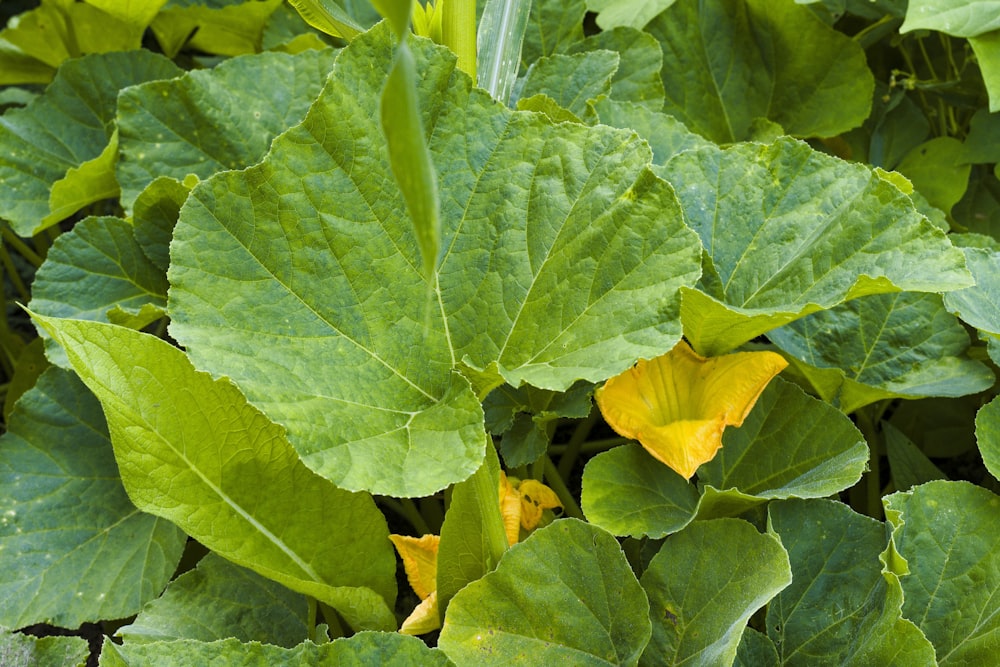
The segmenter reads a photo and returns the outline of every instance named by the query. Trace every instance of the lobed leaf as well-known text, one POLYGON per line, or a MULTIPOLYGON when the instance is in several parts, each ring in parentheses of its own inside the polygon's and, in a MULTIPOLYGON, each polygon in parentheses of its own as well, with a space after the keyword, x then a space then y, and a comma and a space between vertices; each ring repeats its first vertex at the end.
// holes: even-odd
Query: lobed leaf
POLYGON ((65 349, 74 368, 103 403, 122 480, 131 499, 142 510, 169 519, 216 553, 296 590, 330 604, 355 628, 393 629, 396 625, 388 606, 395 599, 395 562, 385 521, 369 495, 342 491, 305 468, 280 429, 249 405, 232 383, 195 371, 181 351, 155 337, 108 324, 75 320, 59 320, 33 315, 65 349))
POLYGON ((123 490, 99 402, 72 373, 52 367, 22 396, 10 417, 8 430, 0 440, 0 516, 0 626, 16 628, 43 622, 73 629, 86 622, 130 616, 161 592, 176 570, 187 536, 168 522, 137 510, 123 490))
POLYGON ((472 88, 447 51, 420 39, 411 39, 420 79, 420 105, 440 188, 443 251, 429 294, 414 233, 380 139, 376 111, 393 50, 386 25, 356 39, 339 57, 335 72, 302 124, 278 138, 263 163, 246 171, 222 173, 194 188, 175 230, 169 276, 171 331, 200 367, 232 376, 256 406, 284 425, 306 464, 342 487, 400 496, 426 495, 469 476, 482 462, 484 437, 482 410, 461 369, 481 394, 503 382, 563 391, 579 379, 597 381, 673 346, 679 337, 676 289, 695 280, 699 250, 694 235, 684 227, 670 187, 647 170, 649 152, 635 136, 609 128, 551 124, 537 114, 513 113, 472 88))
POLYGON ((499 563, 497 569, 459 591, 448 608, 438 646, 457 664, 509 665, 525 663, 595 665, 636 665, 650 634, 646 598, 615 539, 601 529, 574 519, 563 519, 537 530, 525 541, 511 548, 499 563))

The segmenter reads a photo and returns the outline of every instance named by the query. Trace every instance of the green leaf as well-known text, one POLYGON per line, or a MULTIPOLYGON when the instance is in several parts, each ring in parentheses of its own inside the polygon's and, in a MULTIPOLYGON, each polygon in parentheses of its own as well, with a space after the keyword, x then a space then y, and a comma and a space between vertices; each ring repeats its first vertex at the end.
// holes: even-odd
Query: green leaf
POLYGON ((985 86, 989 95, 989 112, 995 112, 1000 111, 1000 30, 992 30, 975 36, 971 36, 967 39, 973 50, 980 68, 985 86))
POLYGON ((209 552, 198 564, 196 569, 186 572, 172 582, 162 596, 148 604, 131 623, 119 629, 116 634, 130 644, 189 639, 207 642, 233 637, 245 642, 255 641, 290 648, 308 639, 311 628, 307 627, 307 601, 305 597, 209 552))
POLYGON ((570 46, 584 39, 583 23, 587 8, 584 0, 533 0, 521 53, 521 67, 522 71, 542 57, 560 53, 565 53, 570 46))
POLYGON ((641 577, 641 584, 649 596, 653 632, 652 637, 642 656, 641 665, 727 665, 733 664, 744 628, 750 616, 789 584, 792 576, 788 557, 779 540, 771 535, 762 535, 749 523, 735 519, 718 519, 691 524, 668 538, 641 577))
POLYGON ((191 665, 238 665, 242 667, 314 667, 318 665, 336 665, 340 667, 366 667, 372 665, 391 667, 410 667, 414 665, 433 667, 446 667, 452 664, 442 652, 429 648, 419 639, 395 633, 377 632, 362 632, 347 638, 320 645, 304 642, 292 648, 285 648, 255 642, 243 643, 234 638, 212 642, 185 640, 157 643, 129 643, 119 646, 106 639, 103 647, 100 665, 104 667, 142 667, 154 664, 166 667, 181 667, 191 665))
POLYGON ((652 457, 639 444, 629 444, 597 455, 588 462, 583 473, 581 500, 583 511, 590 522, 616 535, 637 537, 645 536, 655 539, 677 532, 694 518, 699 496, 695 486, 652 457))
POLYGON ((193 189, 175 229, 169 271, 171 332, 201 368, 232 377, 255 405, 288 429, 290 439, 309 466, 342 487, 398 496, 424 496, 469 476, 482 463, 484 432, 480 400, 454 368, 467 373, 483 395, 500 380, 563 392, 578 380, 599 381, 671 348, 679 337, 676 288, 693 282, 699 271, 697 238, 684 226, 671 187, 648 171, 649 149, 630 132, 549 122, 536 114, 511 112, 472 87, 445 49, 414 38, 422 111, 440 188, 443 251, 429 300, 412 223, 390 169, 376 114, 392 50, 387 25, 356 39, 339 57, 334 74, 302 124, 277 138, 268 157, 258 167, 218 175, 193 189))
MULTIPOLYGON (((860 432, 846 416, 824 402, 807 395, 795 385, 777 378, 767 386, 741 427, 728 429, 723 433, 723 446, 714 459, 699 468, 698 477, 700 485, 734 496, 725 503, 738 502, 741 496, 751 496, 755 505, 761 500, 788 498, 819 498, 833 495, 854 485, 867 467, 868 449, 860 432)), ((699 518, 713 513, 705 506, 699 506, 699 518)), ((717 504, 723 499, 713 498, 717 504)))
POLYGON ((959 37, 970 37, 1000 28, 1000 1, 994 0, 909 0, 906 17, 899 31, 903 33, 923 29, 935 30, 959 37))
POLYGON ((204 180, 218 171, 243 168, 256 163, 265 155, 274 137, 301 120, 319 90, 334 61, 335 51, 309 51, 294 56, 281 53, 268 53, 231 59, 211 69, 193 71, 174 79, 149 83, 124 90, 119 100, 118 118, 121 146, 118 178, 122 188, 122 205, 131 208, 140 192, 158 177, 171 177, 181 182, 191 173, 204 180), (259 94, 264 87, 268 96, 259 94))
MULTIPOLYGON (((167 283, 165 273, 152 263, 136 240, 133 226, 117 217, 90 217, 76 224, 71 231, 63 234, 56 240, 36 276, 30 308, 41 315, 108 322, 112 309, 138 316, 144 307, 153 307, 136 323, 140 329, 163 315, 166 307, 167 283)), ((61 348, 48 338, 45 351, 52 363, 69 368, 69 362, 61 348)))
POLYGON ((621 102, 606 98, 596 101, 593 105, 601 123, 624 129, 631 129, 648 141, 653 152, 653 164, 662 165, 675 155, 683 151, 709 146, 710 142, 689 130, 677 119, 663 113, 652 111, 645 107, 631 102, 621 102))
POLYGON ((395 622, 387 605, 395 599, 395 562, 385 521, 369 495, 345 492, 307 470, 286 440, 283 430, 247 404, 237 389, 227 380, 216 380, 195 370, 182 352, 155 337, 111 325, 77 320, 59 320, 33 316, 64 347, 75 370, 102 401, 123 482, 133 502, 144 511, 169 519, 219 555, 335 607, 354 628, 394 629, 395 622))
POLYGON ((50 665, 64 667, 74 666, 79 667, 86 665, 89 653, 88 643, 82 637, 62 636, 48 636, 39 638, 32 635, 0 631, 0 663, 7 667, 34 667, 50 665))
POLYGON ((779 650, 781 665, 925 665, 934 664, 933 648, 914 626, 901 617, 902 597, 896 577, 884 577, 879 557, 886 544, 885 529, 880 522, 855 513, 843 503, 821 500, 797 501, 791 500, 770 504, 769 509, 769 530, 777 534, 788 553, 792 571, 792 582, 768 606, 766 621, 768 635, 779 650))
POLYGON ((641 29, 657 15, 674 4, 675 0, 587 0, 587 10, 597 13, 596 21, 603 30, 609 30, 621 26, 628 26, 634 28, 641 29))
POLYGON ((777 649, 774 644, 766 635, 747 626, 744 631, 738 647, 733 667, 768 667, 780 665, 777 649))
POLYGON ((947 479, 946 475, 900 430, 888 422, 883 422, 882 425, 893 484, 896 490, 903 491, 932 480, 947 479))
POLYGON ((82 623, 130 616, 161 592, 175 570, 187 537, 171 523, 138 511, 123 490, 99 403, 73 374, 54 367, 42 375, 36 386, 21 397, 10 418, 9 429, 0 440, 0 507, 0 626, 19 627, 44 622, 73 629, 82 623))
POLYGON ((1000 398, 995 398, 980 409, 976 416, 976 435, 978 444, 985 466, 995 478, 1000 479, 1000 398))
POLYGON ((538 94, 544 94, 578 117, 583 117, 588 107, 588 101, 610 93, 612 79, 619 66, 620 57, 618 53, 606 50, 597 50, 570 56, 560 54, 544 57, 533 63, 514 91, 514 98, 529 98, 538 94))
POLYGON ((994 660, 1000 627, 1000 535, 995 528, 1000 517, 1000 498, 986 489, 964 482, 936 481, 883 498, 887 518, 892 527, 892 539, 896 550, 909 564, 909 575, 901 578, 904 595, 903 614, 920 628, 934 646, 940 666, 988 664, 994 660))
POLYGON ((174 227, 178 218, 180 209, 191 189, 169 177, 159 177, 140 193, 134 203, 132 220, 134 236, 143 253, 164 274, 169 266, 169 245, 174 227))
POLYGON ((50 219, 55 220, 64 219, 87 205, 101 200, 117 198, 120 193, 120 188, 115 178, 115 167, 118 157, 119 141, 116 129, 104 150, 96 157, 68 170, 66 176, 52 184, 49 197, 50 219))
POLYGON ((966 323, 984 333, 1000 336, 1000 276, 997 271, 997 267, 1000 262, 1000 251, 985 248, 965 247, 963 251, 966 258, 966 263, 976 282, 974 286, 944 294, 944 306, 950 312, 954 313, 966 323))
POLYGON ((847 413, 886 398, 921 398, 935 396, 956 397, 980 392, 992 386, 995 377, 986 365, 965 356, 971 342, 965 328, 945 308, 939 295, 904 292, 863 297, 806 317, 768 333, 770 340, 789 356, 823 399, 847 413))
POLYGON ((952 216, 962 229, 972 233, 986 234, 1000 240, 1000 182, 990 169, 976 165, 972 171, 968 188, 963 198, 952 208, 952 216))
POLYGON ((289 0, 289 4, 295 8, 306 22, 326 34, 341 37, 350 40, 371 26, 378 17, 373 10, 371 3, 364 0, 360 3, 352 0, 289 0), (367 6, 368 13, 359 10, 358 5, 367 6))
MULTIPOLYGON (((146 51, 87 56, 68 62, 43 94, 25 107, 6 112, 0 125, 0 180, 5 186, 5 196, 0 199, 0 217, 6 218, 19 235, 28 236, 57 222, 72 212, 67 207, 70 200, 80 206, 97 200, 84 196, 99 183, 105 183, 108 176, 103 170, 110 166, 107 158, 100 160, 113 134, 117 95, 122 88, 151 80, 174 77, 181 71, 164 57, 146 51), (84 186, 68 199, 66 193, 56 195, 55 203, 60 210, 51 210, 50 195, 53 185, 66 177, 69 170, 86 165, 66 182, 84 186)), ((101 198, 109 193, 98 187, 95 196, 101 198)))
POLYGON ((963 143, 952 137, 936 137, 916 147, 905 155, 896 168, 910 180, 918 191, 926 197, 930 204, 948 213, 964 194, 968 183, 971 166, 963 163, 965 150, 963 143))
POLYGON ((265 51, 278 51, 294 54, 300 53, 311 49, 320 50, 328 46, 338 46, 340 41, 309 25, 288 2, 278 8, 269 18, 262 34, 262 46, 265 51))
POLYGON ((611 95, 615 100, 633 102, 655 112, 662 110, 665 97, 660 71, 662 67, 663 58, 660 46, 651 35, 629 28, 624 27, 598 33, 572 45, 567 50, 568 54, 584 53, 599 50, 607 50, 619 53, 619 65, 611 81, 611 95))
POLYGON ((486 444, 486 456, 481 468, 468 479, 454 486, 441 531, 437 564, 437 584, 438 608, 443 617, 452 598, 467 584, 480 578, 494 569, 508 547, 499 501, 500 464, 491 442, 486 444))
POLYGON ((3 419, 5 424, 9 424, 11 415, 17 402, 23 394, 35 386, 39 377, 51 365, 45 355, 44 342, 41 338, 36 338, 18 351, 13 375, 11 378, 4 397, 3 408, 3 419))
POLYGON ((787 0, 680 0, 650 22, 645 29, 662 43, 664 56, 662 74, 667 97, 665 111, 679 119, 692 130, 716 142, 725 143, 749 139, 753 120, 763 117, 778 124, 790 135, 800 137, 832 137, 861 124, 869 114, 874 84, 861 45, 823 23, 810 10, 787 0), (809 45, 809 58, 804 58, 799 50, 804 43, 809 45))
POLYGON ((944 233, 915 210, 909 197, 871 169, 826 156, 793 139, 781 139, 771 145, 739 144, 723 151, 712 147, 681 152, 657 172, 671 182, 681 200, 688 223, 701 235, 708 261, 699 291, 682 288, 685 335, 700 354, 719 354, 800 317, 859 296, 903 290, 941 292, 972 284, 961 252, 951 246, 944 233))
POLYGON ((150 27, 165 54, 172 58, 184 47, 216 55, 233 56, 254 53, 260 50, 262 31, 271 14, 282 4, 282 0, 170 0, 153 21, 150 27))
POLYGON ((372 4, 381 15, 387 19, 392 26, 397 38, 403 39, 408 30, 412 11, 413 0, 371 0, 372 4))
POLYGON ((647 600, 615 539, 602 530, 575 519, 562 519, 534 532, 528 539, 508 550, 496 570, 463 588, 451 601, 437 645, 458 664, 508 665, 521 664, 635 665, 650 635, 647 600))

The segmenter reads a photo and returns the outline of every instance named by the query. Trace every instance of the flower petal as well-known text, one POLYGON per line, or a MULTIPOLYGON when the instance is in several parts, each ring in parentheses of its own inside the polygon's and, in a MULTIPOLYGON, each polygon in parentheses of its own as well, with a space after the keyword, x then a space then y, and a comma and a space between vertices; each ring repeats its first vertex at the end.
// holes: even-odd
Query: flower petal
POLYGON ((526 531, 531 531, 537 527, 541 519, 543 510, 548 509, 561 508, 562 504, 554 491, 537 480, 527 479, 521 482, 518 489, 520 496, 521 513, 520 524, 526 531))
POLYGON ((512 486, 505 473, 501 470, 499 496, 501 513, 507 539, 511 547, 519 541, 522 505, 520 493, 512 486))
POLYGON ((595 399, 607 423, 619 434, 639 441, 651 454, 686 478, 690 478, 701 464, 712 459, 722 444, 722 432, 727 425, 740 426, 770 380, 787 366, 785 359, 774 352, 740 352, 712 358, 700 357, 682 340, 671 352, 649 361, 639 360, 633 368, 607 381, 595 394, 595 399))
POLYGON ((419 635, 428 633, 441 627, 441 623, 436 591, 433 591, 429 596, 425 598, 403 622, 399 632, 408 635, 419 635))
POLYGON ((405 571, 411 587, 421 600, 425 600, 436 591, 436 576, 438 548, 440 537, 436 535, 425 535, 419 538, 393 534, 389 537, 403 561, 405 571))

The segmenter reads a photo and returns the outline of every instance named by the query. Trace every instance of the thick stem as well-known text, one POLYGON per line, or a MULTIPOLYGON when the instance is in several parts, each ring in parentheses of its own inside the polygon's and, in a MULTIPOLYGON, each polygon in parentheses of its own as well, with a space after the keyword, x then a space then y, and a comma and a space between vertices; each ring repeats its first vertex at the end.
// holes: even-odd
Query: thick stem
POLYGON ((458 56, 458 68, 472 77, 474 84, 477 78, 476 67, 476 0, 446 0, 443 6, 442 23, 442 42, 458 56))

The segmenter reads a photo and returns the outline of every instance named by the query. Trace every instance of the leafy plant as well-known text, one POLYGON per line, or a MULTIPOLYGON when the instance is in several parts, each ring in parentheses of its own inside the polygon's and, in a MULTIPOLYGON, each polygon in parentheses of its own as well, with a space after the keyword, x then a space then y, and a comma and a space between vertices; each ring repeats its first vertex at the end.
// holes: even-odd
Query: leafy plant
POLYGON ((272 664, 988 664, 998 649, 1000 410, 994 370, 1000 361, 1000 132, 995 20, 972 0, 640 0, 369 2, 349 0, 153 0, 131 3, 50 1, 18 4, 0 38, 0 209, 6 316, 0 329, 5 429, 0 450, 0 663, 84 663, 85 639, 49 635, 87 628, 93 665, 258 662, 272 664))

